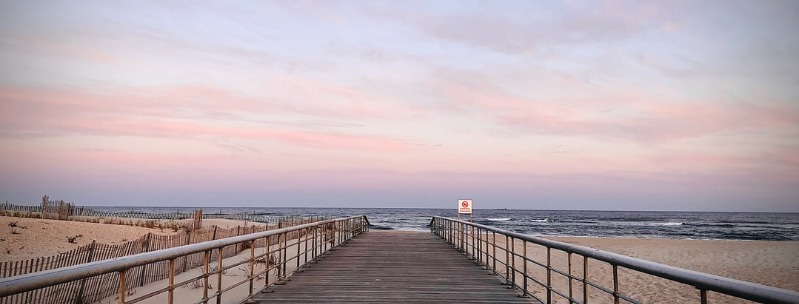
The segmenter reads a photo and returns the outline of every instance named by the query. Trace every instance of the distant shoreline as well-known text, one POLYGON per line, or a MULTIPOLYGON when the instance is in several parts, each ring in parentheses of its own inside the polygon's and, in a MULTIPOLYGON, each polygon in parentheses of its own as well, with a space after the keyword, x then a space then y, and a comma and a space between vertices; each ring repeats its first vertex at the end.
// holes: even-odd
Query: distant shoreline
MULTIPOLYGON (((201 209, 211 211, 215 209, 266 209, 270 208, 277 209, 319 209, 334 210, 339 209, 350 210, 373 209, 408 210, 429 210, 452 211, 454 217, 457 209, 453 208, 408 207, 336 207, 324 206, 320 207, 306 206, 229 206, 225 207, 211 206, 173 206, 151 205, 82 205, 80 206, 88 208, 115 209, 135 209, 139 208, 154 209, 201 209)), ((474 207, 475 214, 480 214, 480 211, 495 211, 499 210, 508 211, 522 211, 527 212, 531 211, 550 212, 610 212, 614 213, 635 212, 685 213, 742 213, 765 214, 794 214, 799 216, 799 211, 731 211, 709 210, 623 210, 601 209, 529 209, 507 208, 484 208, 474 207)), ((15 204, 25 206, 38 206, 38 204, 32 203, 28 204, 24 203, 18 203, 8 202, 15 204)))

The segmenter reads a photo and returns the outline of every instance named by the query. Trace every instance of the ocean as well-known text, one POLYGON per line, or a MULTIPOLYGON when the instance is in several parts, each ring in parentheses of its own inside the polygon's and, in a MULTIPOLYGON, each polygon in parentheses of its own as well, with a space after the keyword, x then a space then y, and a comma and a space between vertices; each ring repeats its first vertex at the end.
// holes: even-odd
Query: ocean
MULTIPOLYGON (((623 237, 689 239, 762 240, 780 241, 799 240, 799 213, 751 213, 729 212, 683 212, 661 211, 575 211, 553 210, 474 209, 473 222, 535 236, 600 237, 623 237)), ((457 218, 456 209, 388 208, 271 208, 249 207, 226 207, 216 208, 202 207, 204 213, 243 214, 266 216, 289 216, 308 217, 312 216, 333 217, 341 217, 353 215, 366 215, 374 229, 428 231, 428 224, 433 215, 457 218)), ((191 213, 196 207, 120 207, 87 207, 98 211, 117 212, 168 213, 172 212, 191 213)))

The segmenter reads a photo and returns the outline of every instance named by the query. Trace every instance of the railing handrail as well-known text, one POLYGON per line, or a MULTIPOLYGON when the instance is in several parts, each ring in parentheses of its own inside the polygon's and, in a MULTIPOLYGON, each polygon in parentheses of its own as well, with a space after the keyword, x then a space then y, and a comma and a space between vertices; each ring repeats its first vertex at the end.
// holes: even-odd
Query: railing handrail
POLYGON ((753 301, 768 303, 799 303, 799 292, 769 286, 690 270, 615 253, 578 245, 571 244, 518 233, 467 221, 433 215, 433 219, 437 218, 472 226, 497 233, 571 253, 575 253, 612 264, 693 286, 701 289, 713 291, 753 301))
POLYGON ((219 248, 294 231, 346 220, 365 218, 367 217, 362 215, 321 221, 249 234, 176 247, 126 256, 44 271, 0 279, 0 298, 11 295, 81 279, 124 270, 140 266, 219 248))

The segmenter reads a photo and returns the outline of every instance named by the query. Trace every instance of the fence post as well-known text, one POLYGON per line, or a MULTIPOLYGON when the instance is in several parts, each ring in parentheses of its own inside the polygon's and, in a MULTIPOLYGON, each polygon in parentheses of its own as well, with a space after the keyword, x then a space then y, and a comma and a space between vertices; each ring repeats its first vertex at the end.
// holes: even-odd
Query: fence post
POLYGON ((64 216, 66 212, 65 211, 66 206, 63 200, 60 200, 58 204, 57 211, 58 215, 58 220, 65 220, 66 218, 64 216))
MULTIPOLYGON (((193 230, 191 230, 186 233, 186 244, 184 245, 188 245, 191 244, 191 235, 193 230)), ((183 263, 182 272, 185 272, 187 268, 188 260, 188 256, 184 256, 183 259, 183 263)))
MULTIPOLYGON (((237 255, 242 250, 243 246, 240 242, 240 244, 236 244, 235 251, 237 255)), ((240 236, 241 234, 241 226, 239 226, 235 227, 237 228, 236 236, 240 236)))
POLYGON ((194 210, 193 219, 193 229, 200 229, 202 225, 202 209, 196 209, 194 210))
POLYGON ((126 270, 122 270, 117 273, 119 273, 118 288, 118 303, 125 303, 126 289, 126 281, 125 283, 126 275, 126 270))
POLYGON ((49 197, 46 195, 44 195, 42 199, 41 208, 41 218, 44 219, 46 218, 46 211, 49 197))
MULTIPOLYGON (((82 298, 83 298, 83 295, 87 278, 85 278, 81 280, 80 289, 75 299, 75 303, 85 303, 82 298)), ((96 240, 93 240, 90 247, 89 248, 89 253, 87 258, 86 263, 88 263, 92 262, 94 255, 96 244, 96 240)))
MULTIPOLYGON (((152 232, 148 233, 145 240, 144 251, 145 252, 149 252, 150 250, 150 246, 152 234, 152 232)), ((145 282, 145 279, 146 269, 148 265, 143 265, 142 268, 140 278, 140 286, 144 286, 145 282)))

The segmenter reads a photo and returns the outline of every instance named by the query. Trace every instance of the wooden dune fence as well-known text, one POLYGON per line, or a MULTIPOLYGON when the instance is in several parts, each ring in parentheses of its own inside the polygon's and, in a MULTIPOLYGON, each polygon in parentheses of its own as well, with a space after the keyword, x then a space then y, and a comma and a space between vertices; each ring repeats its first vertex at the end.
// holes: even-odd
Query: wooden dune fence
MULTIPOLYGON (((67 220, 75 216, 82 216, 104 218, 126 218, 152 220, 177 220, 194 219, 198 215, 196 210, 189 212, 171 212, 155 213, 135 211, 134 210, 113 212, 106 211, 94 210, 89 207, 80 206, 76 206, 72 203, 66 203, 63 201, 54 201, 44 196, 40 205, 35 206, 14 204, 6 202, 0 204, 0 210, 9 216, 44 218, 67 220)), ((298 218, 290 216, 279 216, 271 214, 247 213, 226 214, 220 213, 206 213, 200 212, 200 216, 205 219, 224 219, 241 220, 265 223, 276 223, 289 221, 298 218)))
POLYGON ((41 204, 37 206, 28 206, 11 204, 7 202, 0 204, 0 210, 3 210, 10 214, 17 213, 17 216, 65 220, 72 216, 79 215, 85 211, 84 207, 78 207, 73 204, 75 203, 68 203, 61 200, 59 201, 49 200, 49 197, 45 195, 42 199, 41 204))
MULTIPOLYGON (((198 230, 172 235, 158 235, 150 233, 138 239, 115 245, 102 244, 94 242, 57 255, 20 261, 8 261, 0 263, 0 278, 15 276, 42 271, 152 251, 258 232, 266 231, 269 227, 239 226, 234 228, 226 229, 215 228, 198 230)), ((116 294, 118 290, 119 273, 109 273, 102 275, 1 298, 0 304, 33 303, 93 303, 116 294)), ((133 268, 126 272, 126 282, 128 290, 167 278, 169 274, 168 261, 163 261, 133 268)), ((199 267, 204 263, 203 253, 198 253, 176 259, 176 274, 199 267)), ((249 248, 241 245, 225 247, 222 251, 223 258, 234 256, 249 248)), ((277 227, 284 227, 312 222, 312 219, 296 219, 289 222, 281 222, 277 227)), ((254 246, 265 247, 266 239, 259 239, 254 246)), ((287 235, 290 240, 303 236, 298 232, 287 235)), ((214 250, 211 255, 211 260, 217 259, 219 252, 214 250)), ((275 236, 270 242, 274 244, 278 241, 275 236)), ((272 229, 276 228, 273 224, 272 229)))

